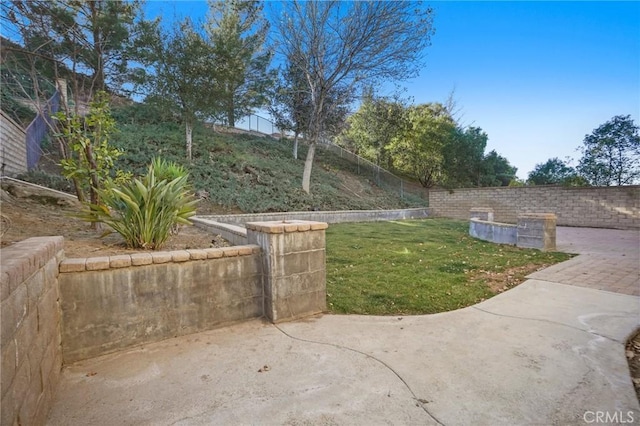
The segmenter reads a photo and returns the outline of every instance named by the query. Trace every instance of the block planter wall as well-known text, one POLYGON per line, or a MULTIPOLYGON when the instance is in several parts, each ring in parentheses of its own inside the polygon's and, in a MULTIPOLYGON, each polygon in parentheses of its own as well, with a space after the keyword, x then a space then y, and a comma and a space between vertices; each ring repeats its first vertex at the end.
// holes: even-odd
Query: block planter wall
POLYGON ((300 221, 275 221, 271 222, 256 222, 246 223, 248 241, 259 245, 264 251, 262 258, 263 283, 265 295, 265 316, 273 322, 286 321, 321 312, 326 310, 325 234, 327 223, 300 221))
POLYGON ((28 239, 2 249, 1 273, 1 329, 0 336, 1 358, 1 425, 26 425, 44 424, 55 394, 62 366, 62 360, 58 282, 58 264, 63 255, 63 237, 42 237, 28 239))
POLYGON ((263 316, 263 296, 260 265, 260 246, 236 246, 216 249, 144 253, 112 257, 64 260, 60 266, 60 286, 63 320, 62 334, 64 362, 68 363, 112 352, 136 345, 210 329, 221 324, 263 316))
POLYGON ((545 251, 554 251, 556 248, 556 215, 548 213, 531 213, 518 215, 517 225, 494 222, 492 220, 494 214, 491 208, 472 208, 470 212, 469 233, 472 237, 491 242, 501 244, 515 245, 524 248, 533 248, 545 251))

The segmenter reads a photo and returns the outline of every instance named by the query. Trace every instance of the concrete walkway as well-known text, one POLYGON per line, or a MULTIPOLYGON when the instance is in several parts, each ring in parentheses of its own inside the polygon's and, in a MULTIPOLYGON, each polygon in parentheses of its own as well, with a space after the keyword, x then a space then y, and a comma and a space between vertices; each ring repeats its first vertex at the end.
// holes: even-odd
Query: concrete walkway
POLYGON ((257 320, 202 333, 169 340, 67 366, 48 424, 55 425, 132 425, 277 424, 296 425, 375 424, 511 425, 592 424, 599 412, 626 424, 640 422, 640 407, 633 390, 624 353, 624 342, 640 324, 640 298, 624 293, 618 287, 621 261, 626 271, 621 277, 635 276, 632 286, 638 287, 640 270, 638 231, 558 229, 559 248, 584 254, 564 263, 568 268, 551 267, 519 286, 478 305, 448 313, 414 317, 326 316, 275 326, 257 320), (582 286, 587 282, 615 291, 606 291, 582 286))

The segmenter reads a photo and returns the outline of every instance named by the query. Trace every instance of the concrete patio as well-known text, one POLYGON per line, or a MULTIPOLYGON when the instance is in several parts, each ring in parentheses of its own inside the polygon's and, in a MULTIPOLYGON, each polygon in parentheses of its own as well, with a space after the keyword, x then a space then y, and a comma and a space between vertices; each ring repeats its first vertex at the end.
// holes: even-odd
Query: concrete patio
POLYGON ((623 423, 640 422, 640 408, 630 379, 624 351, 625 340, 640 326, 640 234, 636 231, 572 228, 558 228, 558 249, 582 254, 571 260, 531 275, 528 281, 481 304, 456 311, 428 316, 386 317, 324 315, 276 326, 257 320, 159 342, 66 366, 48 425, 112 425, 285 424, 289 425, 378 424, 441 424, 445 425, 490 424, 585 424, 601 411, 623 423))

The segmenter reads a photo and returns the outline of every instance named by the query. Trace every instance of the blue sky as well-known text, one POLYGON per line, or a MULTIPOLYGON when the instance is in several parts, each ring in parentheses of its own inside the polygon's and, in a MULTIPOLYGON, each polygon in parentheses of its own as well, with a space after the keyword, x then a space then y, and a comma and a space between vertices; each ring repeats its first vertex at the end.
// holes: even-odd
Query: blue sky
MULTIPOLYGON (((586 134, 616 115, 631 115, 636 124, 640 123, 640 2, 445 2, 426 2, 434 8, 436 32, 426 53, 426 65, 418 78, 402 83, 417 103, 445 101, 452 89, 462 113, 461 122, 480 127, 489 135, 487 150, 495 149, 518 168, 518 177, 525 178, 535 165, 553 157, 579 159, 580 153, 576 151, 586 134)), ((163 15, 164 19, 171 20, 174 15, 204 18, 207 8, 205 1, 164 2, 148 1, 146 7, 148 16, 163 15)))

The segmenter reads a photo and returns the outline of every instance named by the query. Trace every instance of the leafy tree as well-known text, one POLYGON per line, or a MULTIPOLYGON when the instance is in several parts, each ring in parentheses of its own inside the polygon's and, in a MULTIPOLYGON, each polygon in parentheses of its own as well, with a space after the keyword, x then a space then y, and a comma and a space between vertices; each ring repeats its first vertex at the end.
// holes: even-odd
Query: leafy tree
POLYGON ((273 53, 265 49, 265 42, 269 24, 263 16, 263 6, 260 2, 239 0, 209 1, 210 8, 207 29, 215 60, 214 72, 216 85, 207 89, 216 92, 216 97, 220 104, 218 108, 224 115, 226 123, 233 127, 237 118, 248 115, 252 109, 266 104, 266 89, 273 82, 274 74, 267 69, 273 53))
POLYGON ((594 130, 591 134, 585 136, 581 150, 583 155, 577 167, 580 174, 592 185, 601 186, 637 184, 640 179, 640 139, 637 126, 629 115, 614 117, 594 130))
MULTIPOLYGON (((41 60, 49 61, 54 67, 63 62, 69 63, 74 77, 78 73, 87 73, 91 75, 91 87, 85 88, 90 98, 93 90, 105 90, 108 84, 113 88, 121 88, 128 66, 130 47, 132 42, 136 37, 135 20, 139 16, 141 3, 137 0, 132 1, 100 0, 85 1, 77 0, 29 1, 13 0, 2 4, 2 18, 17 29, 16 40, 25 46, 25 50, 41 60)), ((76 86, 74 93, 80 92, 76 86)))
POLYGON ((309 144, 302 182, 303 190, 308 193, 310 189, 310 179, 316 145, 325 130, 325 125, 333 107, 346 104, 346 100, 338 98, 332 103, 327 102, 332 93, 339 95, 343 93, 350 95, 356 87, 368 81, 397 80, 413 76, 420 70, 423 49, 428 46, 432 29, 432 9, 416 9, 413 4, 406 2, 349 2, 293 1, 287 2, 278 24, 280 52, 303 74, 311 101, 311 108, 306 138, 309 144))
POLYGON ((485 155, 481 164, 481 171, 478 180, 478 186, 486 187, 495 186, 508 186, 516 177, 517 168, 510 165, 509 161, 504 157, 500 155, 494 150, 492 150, 486 155, 485 155))
POLYGON ((584 180, 577 173, 575 169, 563 161, 557 158, 551 158, 544 163, 536 164, 534 168, 528 175, 527 183, 531 185, 546 185, 559 184, 573 186, 580 185, 584 180))
POLYGON ((481 173, 483 159, 488 137, 486 133, 479 127, 468 127, 464 130, 458 126, 453 131, 452 136, 447 141, 443 148, 443 166, 444 176, 442 180, 443 185, 451 188, 460 187, 469 187, 478 185, 478 180, 481 173))
POLYGON ((192 160, 192 137, 195 121, 211 115, 215 108, 215 91, 210 89, 215 87, 215 61, 212 47, 203 37, 194 30, 191 19, 187 18, 169 31, 162 30, 158 24, 147 27, 145 43, 139 46, 140 61, 146 68, 139 69, 136 76, 136 84, 147 93, 146 101, 178 114, 185 126, 186 158, 192 160))
POLYGON ((293 157, 298 159, 298 142, 299 136, 305 132, 308 127, 308 118, 311 111, 311 100, 307 90, 303 74, 288 61, 285 67, 279 70, 277 83, 272 87, 268 109, 270 113, 274 118, 276 126, 281 130, 293 132, 294 136, 293 157))
POLYGON ((72 151, 61 160, 62 174, 74 183, 78 199, 83 202, 87 201, 86 192, 88 190, 90 202, 96 205, 100 204, 99 193, 102 183, 115 172, 116 180, 125 180, 129 177, 121 171, 114 171, 114 162, 123 153, 109 144, 110 137, 115 131, 115 122, 111 116, 108 100, 108 95, 104 92, 98 92, 92 101, 87 115, 83 117, 73 113, 66 114, 62 111, 55 115, 61 130, 57 136, 65 140, 65 145, 72 151))
POLYGON ((429 188, 439 182, 442 177, 444 160, 443 149, 451 137, 455 128, 455 123, 444 106, 437 103, 431 103, 408 108, 406 128, 399 135, 394 138, 388 148, 390 150, 395 168, 416 178, 424 187, 429 188))
POLYGON ((358 110, 347 119, 348 126, 343 135, 355 148, 357 153, 380 166, 392 168, 392 159, 388 148, 394 138, 404 131, 407 124, 407 115, 408 109, 400 99, 389 99, 375 96, 372 89, 368 88, 364 94, 362 102, 358 110))

